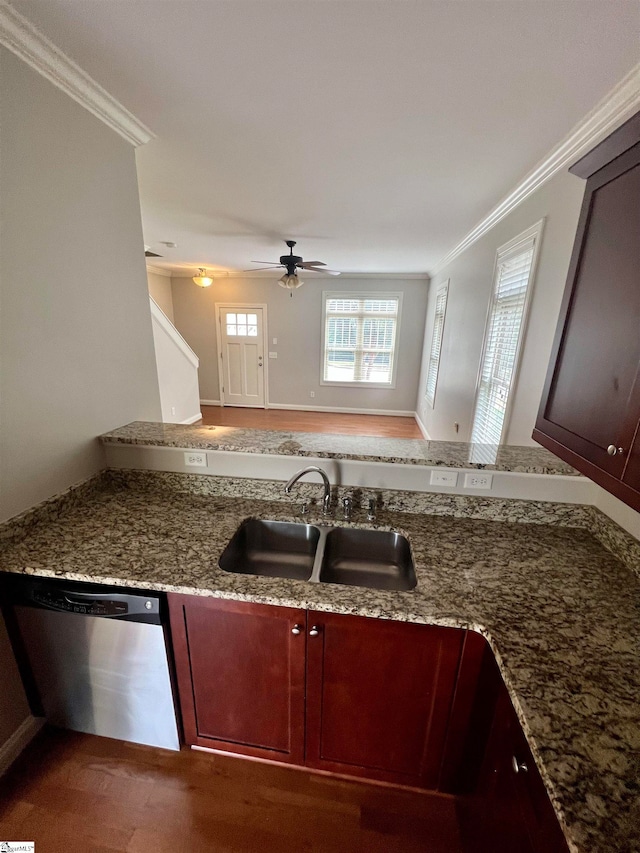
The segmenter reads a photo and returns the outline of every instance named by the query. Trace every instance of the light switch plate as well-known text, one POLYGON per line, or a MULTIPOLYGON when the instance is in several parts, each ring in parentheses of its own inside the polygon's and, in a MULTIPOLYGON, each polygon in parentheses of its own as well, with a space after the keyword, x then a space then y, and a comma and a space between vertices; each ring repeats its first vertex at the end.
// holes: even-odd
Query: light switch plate
POLYGON ((188 451, 184 453, 184 462, 185 466, 196 467, 207 467, 207 454, 203 452, 188 451))
POLYGON ((277 359, 279 353, 270 351, 268 354, 269 359, 277 359))
POLYGON ((456 472, 445 470, 432 470, 430 477, 430 484, 449 487, 453 487, 457 486, 458 477, 458 473, 456 472))

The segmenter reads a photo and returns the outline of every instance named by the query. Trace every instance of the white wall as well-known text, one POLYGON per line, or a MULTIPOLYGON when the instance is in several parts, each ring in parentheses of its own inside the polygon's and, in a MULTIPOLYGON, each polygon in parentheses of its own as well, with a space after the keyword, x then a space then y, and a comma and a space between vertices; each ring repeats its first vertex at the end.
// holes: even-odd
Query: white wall
POLYGON ((497 249, 542 218, 546 218, 528 324, 506 443, 513 445, 535 445, 531 438, 545 377, 584 191, 584 181, 567 173, 560 173, 543 186, 491 230, 432 278, 419 389, 416 408, 431 438, 435 440, 469 441, 477 375, 488 307, 492 286, 492 276, 497 249), (431 342, 437 287, 445 279, 450 279, 448 302, 435 406, 431 408, 424 398, 427 361, 431 342), (461 425, 458 434, 454 429, 454 421, 461 425))
POLYGON ((3 414, 0 424, 0 521, 92 475, 103 466, 103 455, 95 436, 136 419, 157 420, 161 414, 152 338, 134 149, 114 132, 6 50, 0 50, 1 83, 0 102, 1 151, 0 200, 2 253, 0 260, 0 396, 3 414))
POLYGON ((148 290, 150 295, 166 316, 174 323, 174 314, 172 293, 171 278, 169 275, 165 276, 161 274, 155 273, 147 269, 147 274, 148 290))
POLYGON ((198 378, 198 358, 151 297, 150 299, 153 336, 162 414, 162 421, 166 423, 193 423, 201 418, 198 378))
MULTIPOLYGON (((0 521, 88 477, 105 466, 97 435, 135 419, 159 419, 160 409, 148 301, 134 151, 125 141, 11 54, 0 47, 0 408, 0 521)), ((0 749, 30 716, 4 627, 0 624, 0 749)))
POLYGON ((420 362, 428 288, 427 278, 366 277, 315 278, 309 275, 302 287, 291 294, 277 285, 278 272, 271 278, 215 278, 212 286, 205 289, 195 286, 190 278, 172 278, 175 324, 200 359, 200 386, 202 399, 218 400, 219 392, 215 315, 215 302, 261 303, 268 305, 268 324, 267 351, 278 351, 278 360, 269 360, 269 402, 292 405, 403 411, 414 411, 420 362), (322 304, 322 294, 324 290, 403 292, 396 389, 384 389, 320 386, 322 304), (272 343, 274 336, 279 340, 277 346, 272 343))

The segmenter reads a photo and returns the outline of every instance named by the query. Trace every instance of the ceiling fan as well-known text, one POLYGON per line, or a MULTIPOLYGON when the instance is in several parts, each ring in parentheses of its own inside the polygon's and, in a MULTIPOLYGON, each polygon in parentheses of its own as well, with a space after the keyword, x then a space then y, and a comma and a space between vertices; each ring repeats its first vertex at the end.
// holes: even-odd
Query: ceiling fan
MULTIPOLYGON (((302 257, 293 254, 293 248, 297 243, 293 240, 286 240, 285 243, 289 247, 290 251, 289 255, 284 255, 280 257, 278 265, 270 262, 251 261, 254 263, 263 264, 269 264, 262 269, 275 269, 282 266, 286 269, 286 273, 278 280, 278 284, 283 287, 291 290, 295 289, 302 285, 303 281, 298 278, 297 270, 300 269, 308 271, 325 273, 331 275, 340 275, 340 272, 332 270, 326 268, 326 263, 318 261, 304 261, 302 257)), ((252 270, 245 270, 246 273, 252 270)))

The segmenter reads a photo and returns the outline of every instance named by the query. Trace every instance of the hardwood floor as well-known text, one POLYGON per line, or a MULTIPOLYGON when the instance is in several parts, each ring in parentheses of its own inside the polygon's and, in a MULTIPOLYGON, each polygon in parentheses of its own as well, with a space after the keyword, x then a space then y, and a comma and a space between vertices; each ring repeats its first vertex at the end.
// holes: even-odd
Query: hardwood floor
POLYGON ((46 728, 0 781, 0 838, 34 841, 37 853, 172 853, 338 853, 460 853, 453 798, 337 779, 289 768, 185 750, 175 753, 72 732, 46 728))
POLYGON ((413 417, 405 417, 316 412, 209 406, 201 406, 203 424, 209 425, 232 426, 259 429, 346 434, 400 438, 423 438, 422 433, 413 417))

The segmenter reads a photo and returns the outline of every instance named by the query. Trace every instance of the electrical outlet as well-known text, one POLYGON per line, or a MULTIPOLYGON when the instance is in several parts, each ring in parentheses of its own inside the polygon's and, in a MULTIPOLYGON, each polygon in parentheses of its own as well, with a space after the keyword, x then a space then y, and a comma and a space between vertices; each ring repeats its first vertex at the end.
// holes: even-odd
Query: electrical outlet
POLYGON ((458 476, 456 472, 445 470, 432 470, 430 477, 430 484, 449 487, 453 487, 457 486, 458 476))
POLYGON ((189 451, 184 453, 184 462, 185 466, 196 467, 207 467, 207 455, 203 452, 197 452, 189 451))
POLYGON ((480 472, 475 473, 466 473, 464 481, 464 488, 474 489, 489 490, 492 488, 492 483, 493 475, 488 473, 480 472))
POLYGON ((173 406, 171 408, 171 415, 174 416, 175 416, 176 412, 176 408, 177 407, 173 406))
POLYGON ((313 398, 315 397, 315 393, 314 391, 310 391, 310 397, 313 398))
POLYGON ((278 339, 279 338, 275 337, 271 340, 273 341, 273 345, 277 345, 278 341, 278 339))

